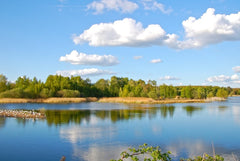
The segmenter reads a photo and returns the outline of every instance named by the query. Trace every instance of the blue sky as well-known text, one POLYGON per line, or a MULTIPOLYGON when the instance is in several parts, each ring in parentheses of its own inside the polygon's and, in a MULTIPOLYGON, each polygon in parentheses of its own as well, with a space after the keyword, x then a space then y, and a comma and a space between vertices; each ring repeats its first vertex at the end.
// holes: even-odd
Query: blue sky
POLYGON ((200 1, 148 0, 98 0, 94 1, 80 0, 43 0, 39 1, 27 0, 0 0, 0 7, 0 69, 0 73, 6 75, 10 81, 15 81, 17 77, 25 75, 31 78, 35 76, 44 82, 49 74, 60 74, 66 76, 79 75, 85 78, 89 78, 94 82, 100 78, 109 79, 114 75, 121 77, 128 77, 133 79, 156 80, 158 84, 189 85, 212 85, 240 87, 240 0, 204 0, 200 1))

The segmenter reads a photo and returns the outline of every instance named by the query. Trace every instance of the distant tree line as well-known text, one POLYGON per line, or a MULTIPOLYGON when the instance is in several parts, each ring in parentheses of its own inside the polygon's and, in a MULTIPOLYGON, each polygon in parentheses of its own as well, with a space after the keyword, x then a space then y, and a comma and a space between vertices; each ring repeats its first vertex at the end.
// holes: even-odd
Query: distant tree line
POLYGON ((230 95, 240 95, 240 88, 221 87, 215 86, 175 86, 163 84, 158 87, 156 81, 152 80, 146 82, 140 79, 136 81, 125 77, 124 78, 120 77, 112 76, 110 80, 100 79, 95 83, 91 83, 90 79, 83 79, 79 76, 66 77, 58 75, 49 75, 46 81, 44 83, 36 78, 31 79, 25 76, 16 78, 18 79, 14 83, 7 80, 6 76, 0 74, 0 98, 38 98, 61 97, 149 97, 155 99, 178 98, 199 99, 204 99, 208 97, 227 97, 230 95))

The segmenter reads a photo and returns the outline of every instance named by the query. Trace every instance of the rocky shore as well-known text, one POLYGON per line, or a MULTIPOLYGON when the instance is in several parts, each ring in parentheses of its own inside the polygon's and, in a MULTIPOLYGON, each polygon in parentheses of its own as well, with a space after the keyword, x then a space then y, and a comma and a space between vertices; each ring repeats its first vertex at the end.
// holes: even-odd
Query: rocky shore
POLYGON ((46 118, 45 114, 37 111, 31 110, 14 110, 4 109, 0 109, 0 117, 8 117, 23 118, 33 118, 35 119, 39 118, 41 119, 46 118))

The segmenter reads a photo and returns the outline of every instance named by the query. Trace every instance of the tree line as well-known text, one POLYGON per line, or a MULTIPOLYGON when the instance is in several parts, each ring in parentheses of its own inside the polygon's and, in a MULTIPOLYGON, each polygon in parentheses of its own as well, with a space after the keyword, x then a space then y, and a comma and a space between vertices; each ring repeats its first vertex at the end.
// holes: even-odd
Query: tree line
POLYGON ((204 99, 210 97, 227 97, 230 95, 240 95, 240 88, 223 87, 215 86, 175 86, 163 84, 158 86, 156 80, 150 80, 146 82, 140 79, 136 80, 130 79, 126 77, 120 77, 112 76, 110 80, 100 79, 95 83, 91 83, 91 79, 84 79, 79 76, 66 77, 59 75, 49 75, 44 83, 35 77, 31 79, 25 76, 16 78, 18 79, 14 82, 9 82, 6 76, 0 74, 0 98, 38 98, 61 97, 127 97, 147 97, 155 99, 177 98, 200 99, 204 99))

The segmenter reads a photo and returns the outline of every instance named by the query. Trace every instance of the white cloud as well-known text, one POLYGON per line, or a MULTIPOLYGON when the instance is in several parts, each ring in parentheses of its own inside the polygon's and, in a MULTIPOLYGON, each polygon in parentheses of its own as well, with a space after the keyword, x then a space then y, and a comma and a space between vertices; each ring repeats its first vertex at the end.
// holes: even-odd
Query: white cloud
POLYGON ((240 73, 240 66, 237 66, 232 68, 234 72, 239 73, 240 73))
POLYGON ((88 11, 90 9, 95 10, 95 13, 93 14, 98 14, 102 13, 105 9, 108 10, 121 11, 119 12, 126 13, 131 13, 137 9, 138 7, 139 6, 135 3, 127 0, 102 0, 98 1, 95 1, 88 5, 87 7, 88 11))
POLYGON ((149 25, 145 28, 144 29, 142 25, 140 22, 136 22, 134 19, 128 18, 124 18, 126 19, 114 21, 113 23, 104 23, 96 24, 92 25, 89 29, 84 31, 83 33, 78 36, 74 35, 73 40, 75 44, 87 43, 91 46, 142 46, 163 45, 176 46, 175 44, 177 37, 176 35, 172 34, 173 35, 168 34, 162 29, 160 25, 155 24, 149 25))
POLYGON ((163 76, 165 77, 161 77, 160 80, 181 80, 179 78, 171 76, 163 76))
POLYGON ((166 9, 164 5, 160 3, 156 2, 158 1, 152 0, 143 0, 142 3, 144 7, 145 10, 160 10, 162 13, 167 14, 171 13, 173 10, 170 8, 166 9))
POLYGON ((59 60, 60 61, 68 62, 75 65, 93 65, 106 66, 110 66, 118 64, 119 62, 117 58, 111 55, 102 55, 104 56, 96 55, 88 55, 84 53, 79 53, 75 50, 74 50, 69 54, 68 54, 65 56, 61 56, 59 60))
POLYGON ((167 34, 163 28, 157 24, 150 24, 145 29, 141 23, 134 20, 135 19, 127 18, 120 20, 115 21, 112 23, 105 23, 95 24, 78 36, 74 35, 73 40, 75 44, 88 43, 92 46, 132 46, 137 47, 158 45, 159 46, 167 46, 171 48, 178 49, 200 48, 208 45, 213 44, 219 43, 225 41, 236 41, 240 40, 240 11, 236 14, 215 14, 215 9, 209 8, 198 20, 194 17, 190 17, 186 20, 182 22, 185 32, 185 37, 183 41, 178 40, 179 37, 175 34, 167 34))
POLYGON ((231 80, 239 80, 239 76, 236 74, 235 74, 231 76, 231 80))
POLYGON ((133 58, 136 60, 141 59, 144 57, 142 56, 134 56, 133 58))
POLYGON ((108 75, 115 74, 115 73, 110 71, 98 69, 96 68, 92 68, 88 69, 75 70, 63 71, 57 71, 56 73, 57 75, 68 76, 77 76, 75 75, 84 76, 91 76, 104 75, 108 75))
POLYGON ((218 76, 213 76, 208 78, 207 81, 210 82, 228 82, 232 79, 230 79, 231 77, 230 76, 220 75, 218 76))
POLYGON ((236 84, 240 83, 239 76, 237 74, 233 74, 235 75, 229 76, 222 75, 209 77, 207 80, 207 82, 214 83, 212 82, 226 83, 230 83, 228 82, 233 83, 238 83, 236 84))
POLYGON ((154 59, 149 62, 153 63, 161 63, 163 61, 160 59, 154 59))
POLYGON ((188 48, 195 48, 202 47, 207 45, 219 43, 225 41, 233 41, 240 40, 240 11, 236 14, 224 15, 226 14, 215 14, 215 9, 211 8, 209 8, 198 20, 194 17, 190 17, 186 20, 182 22, 182 24, 184 28, 186 36, 187 39, 185 41, 181 42, 179 47, 183 49, 188 48))

